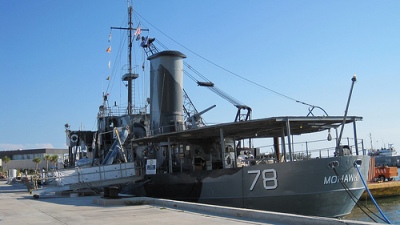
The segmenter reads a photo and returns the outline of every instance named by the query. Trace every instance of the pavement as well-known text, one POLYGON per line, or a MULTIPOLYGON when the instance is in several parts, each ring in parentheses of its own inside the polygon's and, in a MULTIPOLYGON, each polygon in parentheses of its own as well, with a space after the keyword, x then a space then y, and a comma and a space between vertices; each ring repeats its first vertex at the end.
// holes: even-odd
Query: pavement
POLYGON ((17 182, 10 185, 4 181, 0 181, 0 224, 39 224, 44 225, 49 224, 53 225, 60 224, 83 224, 87 225, 96 224, 158 224, 167 225, 216 224, 228 224, 232 225, 245 224, 266 224, 270 225, 303 224, 317 224, 321 225, 326 224, 332 225, 337 224, 373 224, 365 222, 293 215, 289 214, 225 207, 158 199, 146 198, 128 198, 108 199, 98 195, 91 196, 61 195, 44 195, 35 200, 23 183, 17 182))

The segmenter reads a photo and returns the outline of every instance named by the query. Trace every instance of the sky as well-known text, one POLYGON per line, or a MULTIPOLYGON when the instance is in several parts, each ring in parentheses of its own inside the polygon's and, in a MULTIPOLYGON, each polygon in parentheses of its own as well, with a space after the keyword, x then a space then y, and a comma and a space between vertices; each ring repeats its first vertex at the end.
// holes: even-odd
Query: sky
MULTIPOLYGON (((386 147, 390 144, 399 145, 400 137, 399 102, 400 64, 400 2, 392 0, 384 1, 322 1, 318 0, 290 1, 255 0, 251 1, 227 0, 214 1, 210 0, 195 1, 175 0, 163 1, 131 1, 134 9, 133 26, 150 29, 141 33, 156 38, 156 46, 161 50, 165 48, 181 51, 188 57, 184 60, 223 91, 252 108, 254 119, 258 118, 290 115, 303 116, 308 115, 308 107, 295 101, 300 101, 323 108, 329 115, 343 116, 349 95, 352 75, 358 74, 347 115, 363 117, 363 121, 357 123, 358 138, 363 139, 366 148, 386 147)), ((0 93, 2 106, 0 112, 0 150, 8 150, 42 148, 66 148, 64 124, 69 123, 71 130, 95 130, 98 109, 102 102, 103 93, 108 93, 110 102, 122 107, 126 104, 126 87, 120 80, 127 67, 126 31, 109 28, 127 26, 127 0, 75 0, 65 1, 43 0, 2 0, 0 4, 0 79, 0 93), (110 45, 113 51, 105 52, 110 45)), ((199 86, 185 75, 184 80, 185 89, 199 112, 216 103, 216 107, 202 116, 207 123, 232 122, 236 114, 236 107, 208 90, 199 86)), ((149 88, 139 86, 148 85, 149 65, 143 52, 137 47, 133 64, 139 76, 135 85, 135 104, 144 105, 149 88)), ((346 127, 344 137, 353 131, 346 127)), ((315 110, 314 115, 323 115, 322 111, 315 110)), ((139 42, 134 42, 134 46, 139 46, 139 42)))

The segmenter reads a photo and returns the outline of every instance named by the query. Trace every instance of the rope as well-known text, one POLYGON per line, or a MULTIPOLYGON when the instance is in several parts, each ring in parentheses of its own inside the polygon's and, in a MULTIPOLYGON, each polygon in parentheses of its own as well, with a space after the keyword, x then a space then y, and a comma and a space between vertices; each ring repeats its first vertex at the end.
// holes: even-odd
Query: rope
POLYGON ((368 214, 364 209, 367 209, 369 212, 383 221, 384 221, 384 219, 380 217, 369 209, 368 207, 361 202, 359 202, 357 198, 350 190, 350 189, 344 182, 340 177, 335 168, 333 168, 335 175, 338 177, 341 184, 348 194, 353 201, 360 210, 372 220, 372 221, 377 222, 377 221, 368 214))
POLYGON ((360 168, 359 170, 360 165, 356 164, 355 165, 362 181, 365 187, 365 188, 367 191, 375 206, 380 213, 388 224, 391 224, 390 220, 386 217, 376 202, 366 184, 361 173, 360 168))

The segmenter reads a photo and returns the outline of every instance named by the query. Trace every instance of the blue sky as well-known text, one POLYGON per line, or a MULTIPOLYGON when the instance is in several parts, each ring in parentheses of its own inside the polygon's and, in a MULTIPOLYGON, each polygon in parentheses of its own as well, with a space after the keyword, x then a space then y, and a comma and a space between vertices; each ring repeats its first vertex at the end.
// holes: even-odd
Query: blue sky
MULTIPOLYGON (((398 145, 400 137, 399 103, 400 39, 400 1, 273 1, 263 0, 245 1, 219 0, 186 1, 182 0, 150 1, 133 1, 135 13, 134 26, 140 24, 151 31, 142 34, 152 36, 170 49, 179 50, 188 56, 185 61, 214 83, 218 88, 253 108, 253 118, 290 115, 306 116, 308 112, 307 106, 296 103, 293 99, 322 107, 330 115, 343 115, 350 89, 352 74, 358 74, 349 110, 349 115, 361 116, 365 119, 357 124, 358 137, 364 139, 365 146, 370 148, 370 133, 374 148, 390 144, 398 145)), ((107 42, 111 26, 126 26, 127 14, 127 2, 123 0, 52 1, 5 0, 0 2, 0 44, 0 91, 2 102, 0 113, 0 150, 25 149, 46 147, 65 148, 64 123, 70 123, 71 129, 95 130, 98 107, 102 104, 102 92, 108 92, 110 101, 122 106, 126 103, 126 87, 119 81, 126 67, 126 40, 123 46, 125 32, 113 30, 111 42, 107 42), (108 46, 112 46, 111 54, 105 51, 108 46), (111 60, 111 70, 107 65, 111 60), (112 80, 106 80, 111 74, 112 80)), ((185 76, 185 89, 199 111, 216 104, 215 108, 204 115, 204 121, 211 123, 233 121, 237 109, 210 91, 201 88, 185 76)), ((146 82, 147 72, 140 72, 136 88, 135 104, 143 104, 149 89, 138 87, 146 82)), ((139 49, 133 62, 139 69, 145 62, 148 71, 148 63, 139 49)), ((345 128, 345 135, 353 130, 345 128)))

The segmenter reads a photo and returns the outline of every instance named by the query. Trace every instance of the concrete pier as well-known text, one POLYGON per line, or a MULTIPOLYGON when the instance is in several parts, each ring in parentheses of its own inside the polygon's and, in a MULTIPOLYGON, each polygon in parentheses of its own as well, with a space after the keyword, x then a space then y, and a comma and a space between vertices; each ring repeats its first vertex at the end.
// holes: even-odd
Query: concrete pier
MULTIPOLYGON (((370 182, 367 184, 369 189, 371 193, 374 198, 379 198, 386 197, 399 196, 400 194, 400 181, 389 181, 387 182, 370 182)), ((360 198, 360 200, 369 199, 369 195, 365 190, 364 192, 360 198)))
POLYGON ((272 225, 301 224, 317 224, 322 225, 327 224, 331 225, 340 224, 377 224, 365 222, 327 218, 314 217, 280 213, 235 208, 183 202, 149 198, 126 198, 108 199, 101 196, 90 196, 72 195, 62 196, 58 195, 42 196, 38 199, 34 199, 32 195, 28 193, 25 185, 21 184, 8 185, 4 181, 0 181, 0 224, 88 224, 164 224, 178 225, 203 224, 266 224, 272 225))

